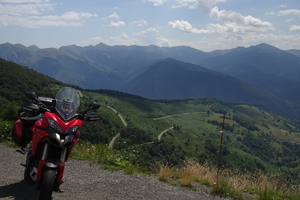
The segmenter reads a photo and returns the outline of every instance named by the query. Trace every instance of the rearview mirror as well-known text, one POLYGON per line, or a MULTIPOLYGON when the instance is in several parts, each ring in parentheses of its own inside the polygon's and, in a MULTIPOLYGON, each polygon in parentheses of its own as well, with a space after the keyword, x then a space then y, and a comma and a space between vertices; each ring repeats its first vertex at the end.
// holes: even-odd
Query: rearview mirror
POLYGON ((88 108, 82 111, 81 114, 84 114, 91 110, 94 110, 99 108, 100 106, 100 104, 96 102, 94 102, 90 104, 88 108))
POLYGON ((96 102, 94 102, 89 105, 89 109, 98 109, 100 106, 100 104, 96 102))
POLYGON ((26 92, 25 94, 28 99, 33 100, 37 100, 38 98, 37 94, 34 92, 26 92))

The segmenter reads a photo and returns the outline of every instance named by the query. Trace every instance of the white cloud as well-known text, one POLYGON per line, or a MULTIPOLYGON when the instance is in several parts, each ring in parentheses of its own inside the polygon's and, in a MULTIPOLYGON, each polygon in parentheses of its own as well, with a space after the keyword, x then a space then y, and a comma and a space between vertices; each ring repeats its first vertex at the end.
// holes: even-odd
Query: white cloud
POLYGON ((236 40, 242 40, 246 38, 251 33, 263 32, 274 29, 273 25, 269 22, 263 21, 250 15, 246 16, 239 13, 232 11, 220 10, 215 4, 222 2, 226 2, 226 0, 177 0, 177 3, 182 6, 188 6, 188 4, 190 8, 198 9, 208 15, 213 19, 222 23, 223 24, 208 24, 206 29, 198 29, 193 27, 189 22, 182 20, 177 20, 173 22, 169 22, 169 26, 175 29, 183 31, 189 33, 193 33, 204 34, 202 33, 211 34, 219 34, 226 38, 232 38, 236 40))
POLYGON ((120 38, 124 39, 128 39, 129 38, 124 32, 120 37, 120 38))
POLYGON ((144 31, 141 32, 132 34, 132 37, 130 37, 126 34, 124 33, 121 35, 108 38, 110 39, 105 40, 101 40, 101 42, 102 42, 109 45, 136 45, 145 46, 149 45, 149 41, 151 41, 150 44, 154 44, 158 46, 169 46, 171 45, 170 40, 158 34, 158 32, 157 28, 150 28, 144 31))
POLYGON ((126 25, 124 21, 118 21, 116 22, 109 22, 111 23, 107 26, 109 26, 117 27, 124 26, 126 25))
POLYGON ((138 45, 140 44, 139 41, 133 38, 128 37, 128 35, 124 33, 123 34, 105 39, 100 37, 99 36, 90 38, 86 40, 84 40, 78 43, 79 46, 81 46, 96 45, 102 42, 108 45, 138 45))
POLYGON ((114 13, 102 19, 106 20, 111 19, 116 19, 116 21, 111 21, 109 25, 105 25, 107 26, 111 26, 116 27, 124 26, 126 25, 124 21, 121 21, 119 20, 120 18, 115 11, 114 13))
POLYGON ((56 15, 40 16, 33 16, 28 18, 32 19, 43 20, 47 20, 52 21, 50 20, 70 21, 74 20, 77 21, 82 19, 85 18, 97 17, 97 15, 88 13, 83 13, 71 12, 67 12, 60 16, 56 15))
POLYGON ((155 42, 157 46, 170 46, 171 45, 170 40, 162 36, 159 36, 155 38, 156 41, 155 42))
POLYGON ((232 24, 236 26, 240 26, 242 28, 246 30, 259 31, 265 31, 269 29, 273 29, 273 27, 271 23, 269 22, 261 21, 260 19, 252 17, 253 16, 247 15, 249 16, 244 16, 239 13, 232 11, 221 10, 220 12, 218 9, 218 7, 214 7, 211 11, 210 16, 214 19, 218 21, 224 22, 226 24, 232 24))
POLYGON ((201 29, 201 30, 194 28, 192 26, 189 22, 182 20, 176 20, 173 22, 169 22, 169 26, 173 28, 174 29, 180 30, 184 32, 193 33, 210 33, 210 31, 209 30, 205 30, 201 29))
POLYGON ((280 16, 289 15, 293 15, 300 16, 300 10, 296 9, 292 9, 288 10, 283 10, 278 12, 279 17, 280 16))
POLYGON ((217 24, 209 24, 207 25, 207 29, 199 29, 193 28, 191 24, 189 22, 181 20, 177 20, 173 22, 169 22, 169 26, 170 26, 174 29, 180 30, 184 32, 190 33, 203 34, 213 34, 217 33, 227 38, 234 38, 238 40, 242 40, 246 38, 250 33, 253 33, 261 31, 265 31, 274 27, 267 23, 261 23, 261 21, 256 19, 251 17, 241 20, 233 20, 227 17, 225 17, 224 21, 226 21, 225 25, 217 24))
POLYGON ((207 14, 209 14, 210 13, 213 6, 220 2, 225 2, 228 0, 196 0, 196 3, 192 6, 189 8, 193 8, 198 9, 207 14))
POLYGON ((88 13, 72 12, 67 12, 61 15, 42 15, 45 13, 54 10, 54 4, 48 3, 48 0, 43 1, 41 0, 1 0, 6 4, 0 5, 0 26, 7 26, 11 24, 24 27, 33 28, 45 26, 83 26, 83 19, 85 19, 93 17, 97 17, 97 15, 88 13))
POLYGON ((196 0, 176 0, 177 4, 177 5, 172 6, 172 8, 177 8, 186 6, 190 6, 192 2, 194 4, 198 1, 196 0))
POLYGON ((31 17, 25 17, 14 16, 10 17, 2 17, 0 20, 0 24, 3 26, 8 26, 9 24, 13 24, 19 26, 30 28, 34 28, 41 27, 50 26, 54 27, 63 26, 81 26, 84 24, 80 21, 76 21, 72 20, 67 21, 59 20, 52 20, 45 18, 39 18, 35 16, 31 17))
POLYGON ((119 17, 115 11, 114 13, 104 18, 105 19, 114 19, 114 18, 118 20, 119 20, 119 17))
POLYGON ((135 33, 133 33, 133 36, 142 37, 140 36, 145 36, 150 32, 158 33, 159 31, 155 28, 150 28, 148 29, 147 29, 143 31, 135 33))
POLYGON ((287 7, 287 5, 281 5, 278 7, 287 7))
POLYGON ((139 41, 134 38, 129 38, 127 34, 123 33, 123 34, 119 36, 111 37, 106 41, 105 40, 105 44, 114 45, 138 45, 140 44, 139 41))
POLYGON ((41 1, 43 0, 0 0, 0 2, 7 3, 18 3, 16 4, 23 3, 36 3, 49 2, 49 0, 41 1))
POLYGON ((275 12, 272 11, 272 12, 265 13, 266 16, 275 15, 276 15, 275 12))
POLYGON ((145 3, 145 1, 149 2, 153 2, 154 4, 154 6, 159 6, 163 4, 165 2, 169 0, 144 0, 145 3))
POLYGON ((19 16, 28 15, 40 15, 44 12, 46 11, 53 10, 53 4, 50 4, 47 3, 43 4, 9 4, 1 5, 0 3, 0 16, 7 15, 19 16))
POLYGON ((59 16, 50 16, 50 18, 47 18, 47 16, 43 17, 31 16, 33 17, 13 17, 1 18, 0 23, 1 25, 6 26, 10 24, 12 24, 23 27, 32 28, 43 27, 50 26, 54 27, 65 26, 63 27, 72 26, 81 26, 84 24, 80 21, 76 20, 57 20, 61 17, 59 16))
POLYGON ((77 45, 82 46, 94 45, 98 44, 104 40, 100 37, 98 35, 97 37, 93 37, 86 40, 84 40, 78 43, 80 44, 77 45))
POLYGON ((63 26, 81 26, 83 25, 83 21, 81 21, 85 18, 96 17, 96 15, 88 14, 90 13, 85 13, 67 12, 66 14, 60 15, 36 16, 38 15, 28 16, 2 16, 0 20, 0 24, 2 24, 2 26, 6 26, 10 24, 13 24, 19 26, 31 28, 43 27, 50 26, 54 27, 63 26))
POLYGON ((140 21, 134 21, 133 25, 134 24, 138 26, 147 26, 148 25, 147 21, 143 20, 138 20, 140 21))
POLYGON ((290 27, 290 31, 300 31, 300 25, 296 26, 297 25, 293 25, 290 27))

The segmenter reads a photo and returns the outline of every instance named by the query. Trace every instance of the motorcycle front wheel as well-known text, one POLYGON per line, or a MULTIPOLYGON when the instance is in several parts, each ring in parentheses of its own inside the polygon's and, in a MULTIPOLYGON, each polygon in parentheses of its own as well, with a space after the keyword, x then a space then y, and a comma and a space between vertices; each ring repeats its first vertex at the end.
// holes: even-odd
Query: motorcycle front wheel
POLYGON ((39 200, 51 200, 52 198, 52 193, 53 191, 56 178, 57 169, 56 169, 45 167, 43 171, 42 177, 41 188, 39 198, 39 200))

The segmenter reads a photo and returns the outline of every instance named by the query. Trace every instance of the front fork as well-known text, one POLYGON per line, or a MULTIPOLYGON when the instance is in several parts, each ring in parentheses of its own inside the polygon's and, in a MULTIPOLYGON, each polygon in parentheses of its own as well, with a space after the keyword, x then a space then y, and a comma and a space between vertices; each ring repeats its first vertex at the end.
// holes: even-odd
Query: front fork
POLYGON ((66 154, 67 154, 67 148, 63 148, 63 151, 62 149, 60 160, 54 159, 49 159, 47 158, 49 150, 49 144, 47 143, 46 142, 43 151, 43 153, 41 159, 38 163, 37 175, 37 179, 39 183, 38 185, 40 185, 40 181, 42 180, 42 176, 43 168, 45 167, 57 169, 57 175, 56 180, 57 190, 59 190, 59 186, 62 182, 63 175, 64 171, 66 154))

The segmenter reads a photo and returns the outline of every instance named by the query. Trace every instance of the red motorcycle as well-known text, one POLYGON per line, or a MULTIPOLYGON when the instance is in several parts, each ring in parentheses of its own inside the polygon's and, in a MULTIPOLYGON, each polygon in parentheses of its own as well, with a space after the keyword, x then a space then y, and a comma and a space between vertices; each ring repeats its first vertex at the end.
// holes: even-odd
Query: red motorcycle
POLYGON ((13 130, 12 138, 15 143, 23 148, 24 154, 27 153, 24 175, 25 182, 32 183, 37 182, 37 187, 40 191, 39 200, 45 200, 52 199, 52 191, 60 191, 60 186, 62 182, 65 164, 69 157, 71 152, 78 140, 80 135, 80 129, 82 126, 82 120, 93 121, 100 119, 100 114, 95 112, 86 113, 89 111, 98 109, 101 105, 95 102, 91 103, 89 107, 81 112, 77 113, 80 101, 79 91, 69 87, 64 87, 59 90, 54 99, 43 97, 38 97, 35 92, 27 92, 26 94, 27 98, 34 101, 34 104, 22 107, 20 111, 19 110, 20 119, 15 122, 13 130), (31 144, 24 152, 24 148, 32 138, 31 144))

